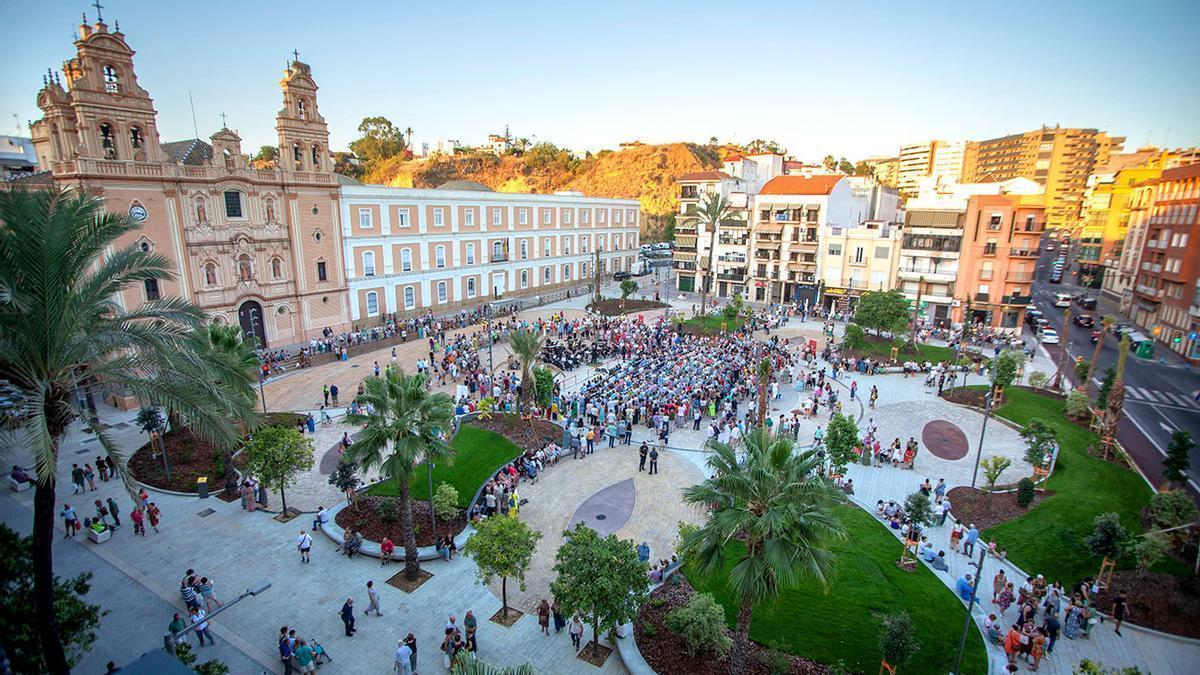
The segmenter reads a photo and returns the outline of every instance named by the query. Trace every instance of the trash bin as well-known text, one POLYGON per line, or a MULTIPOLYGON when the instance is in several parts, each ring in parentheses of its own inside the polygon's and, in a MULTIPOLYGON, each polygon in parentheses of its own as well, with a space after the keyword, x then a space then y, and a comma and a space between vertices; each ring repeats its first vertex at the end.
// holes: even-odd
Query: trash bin
POLYGON ((208 480, 206 476, 200 476, 197 480, 197 492, 199 498, 203 499, 208 497, 208 480))

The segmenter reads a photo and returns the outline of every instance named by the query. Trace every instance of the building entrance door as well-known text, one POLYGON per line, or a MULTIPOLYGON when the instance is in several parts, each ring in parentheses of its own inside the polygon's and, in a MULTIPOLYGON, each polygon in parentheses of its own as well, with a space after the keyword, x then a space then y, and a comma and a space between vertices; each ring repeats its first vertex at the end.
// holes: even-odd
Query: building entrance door
POLYGON ((257 301, 249 300, 242 304, 238 311, 239 323, 244 335, 256 337, 257 346, 264 349, 267 347, 262 306, 257 301))

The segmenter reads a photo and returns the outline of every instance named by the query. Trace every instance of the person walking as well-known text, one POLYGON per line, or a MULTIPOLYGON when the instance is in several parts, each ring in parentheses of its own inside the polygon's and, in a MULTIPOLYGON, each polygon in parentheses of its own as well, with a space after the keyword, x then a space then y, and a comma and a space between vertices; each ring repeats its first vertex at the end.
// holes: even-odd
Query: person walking
POLYGON ((658 464, 659 452, 658 448, 652 448, 649 453, 650 465, 648 475, 653 475, 658 473, 658 464))
POLYGON ((306 531, 302 529, 297 540, 297 547, 300 553, 302 563, 310 563, 310 552, 312 544, 312 538, 306 531))
POLYGON ((560 605, 556 599, 551 605, 551 610, 554 626, 555 634, 559 634, 566 624, 560 605))
POLYGON ((139 534, 144 537, 146 535, 145 528, 145 517, 141 507, 137 506, 131 513, 130 517, 133 523, 135 535, 139 534))
POLYGON ((343 622, 346 636, 351 637, 356 632, 355 625, 355 619, 353 611, 353 599, 348 597, 345 603, 339 613, 340 617, 343 622))
POLYGON ((1125 617, 1127 609, 1127 598, 1124 590, 1117 593, 1112 603, 1112 616, 1115 622, 1115 631, 1116 635, 1121 636, 1120 628, 1125 617))
POLYGON ((76 513, 69 504, 64 503, 64 507, 60 514, 64 522, 65 534, 64 539, 75 536, 79 528, 79 521, 76 513))
POLYGON ((72 472, 71 472, 73 488, 73 494, 86 493, 85 480, 85 476, 83 470, 76 464, 72 464, 72 472))
POLYGON ((206 618, 206 613, 200 606, 195 606, 190 609, 191 623, 195 626, 194 631, 197 635, 200 642, 200 646, 203 647, 205 639, 208 639, 210 646, 215 646, 215 640, 212 635, 209 628, 209 624, 206 618))
POLYGON ((327 406, 330 402, 330 388, 328 384, 324 384, 322 388, 323 400, 323 405, 327 406))
POLYGON ((468 651, 475 653, 477 649, 477 620, 472 611, 468 610, 465 615, 463 625, 466 636, 466 644, 468 651))
POLYGON ((107 500, 109 511, 114 521, 114 527, 120 527, 121 523, 119 519, 119 511, 117 503, 111 496, 107 500))
POLYGON ((147 507, 146 514, 148 520, 153 530, 159 534, 159 530, 158 526, 161 514, 159 509, 154 502, 150 502, 147 507))
POLYGON ((968 557, 973 557, 974 547, 980 535, 979 531, 974 524, 971 524, 963 540, 963 553, 968 557))
POLYGON ((417 640, 411 632, 406 635, 403 642, 408 646, 411 651, 409 662, 412 675, 417 675, 418 671, 417 662, 417 640))
POLYGON ((581 639, 584 629, 583 623, 578 615, 574 615, 568 630, 573 646, 578 653, 581 647, 581 639))
POLYGON ((542 633, 549 636, 550 606, 546 599, 543 598, 537 609, 538 622, 542 633))
POLYGON ((411 649, 407 644, 405 639, 400 639, 394 655, 394 672, 398 675, 411 675, 412 672, 411 661, 413 654, 411 649))
POLYGON ((214 605, 219 609, 223 604, 216 598, 213 583, 206 577, 201 577, 199 585, 199 593, 205 605, 206 610, 211 611, 214 605))
POLYGON ((369 604, 368 608, 364 611, 364 615, 370 614, 373 610, 375 612, 377 617, 381 617, 380 603, 377 589, 373 586, 373 580, 369 580, 367 583, 367 589, 369 604))

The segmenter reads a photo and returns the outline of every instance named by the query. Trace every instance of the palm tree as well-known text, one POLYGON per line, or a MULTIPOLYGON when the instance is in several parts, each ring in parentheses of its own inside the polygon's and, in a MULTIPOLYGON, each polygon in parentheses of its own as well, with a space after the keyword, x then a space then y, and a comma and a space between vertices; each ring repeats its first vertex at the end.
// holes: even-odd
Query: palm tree
MULTIPOLYGON (((238 409, 254 411, 257 405, 257 398, 254 388, 258 378, 259 360, 255 350, 256 337, 244 335, 239 326, 210 323, 205 331, 197 331, 195 335, 197 352, 216 369, 220 384, 241 397, 238 409)), ((237 473, 233 466, 232 457, 237 444, 222 446, 223 464, 225 468, 224 489, 227 495, 234 496, 237 492, 237 473)), ((252 432, 257 428, 259 420, 257 415, 251 415, 249 419, 238 420, 242 427, 242 436, 252 432)))
POLYGON ((1123 382, 1123 375, 1130 347, 1128 334, 1122 336, 1118 349, 1118 359, 1115 374, 1115 378, 1109 392, 1102 430, 1101 446, 1106 460, 1110 450, 1116 446, 1116 436, 1118 424, 1123 413, 1123 406, 1125 395, 1125 386, 1123 382))
POLYGON ((535 399, 535 384, 532 372, 532 365, 535 361, 540 351, 544 337, 532 330, 520 329, 509 334, 509 340, 510 346, 521 362, 521 393, 520 400, 531 401, 535 399))
MULTIPOLYGON (((1096 344, 1091 362, 1093 370, 1099 372, 1099 361, 1098 361, 1105 338, 1116 322, 1116 316, 1108 315, 1101 320, 1100 334, 1096 344)), ((1085 389, 1086 394, 1090 397, 1093 393, 1093 381, 1094 377, 1089 376, 1085 389)))
POLYGON ((701 301, 700 316, 702 325, 707 303, 707 294, 709 289, 717 238, 717 231, 720 224, 728 222, 741 222, 735 215, 735 211, 728 198, 717 193, 708 193, 701 204, 689 211, 689 216, 706 225, 711 232, 707 263, 701 279, 701 301))
MULTIPOLYGON (((97 381, 127 391, 177 417, 201 437, 218 446, 232 445, 238 439, 236 420, 254 421, 253 407, 246 408, 244 392, 230 390, 231 375, 198 348, 197 330, 205 317, 200 309, 181 297, 162 297, 128 309, 114 300, 127 288, 153 287, 172 278, 172 263, 163 256, 118 243, 138 228, 124 216, 105 212, 102 200, 70 190, 0 191, 0 379, 8 379, 22 394, 28 410, 23 432, 5 437, 6 450, 26 452, 33 456, 38 477, 34 502, 35 620, 48 666, 52 673, 68 673, 69 667, 58 629, 54 601, 52 549, 59 454, 64 435, 81 418, 104 450, 123 466, 126 452, 115 446, 91 408, 73 406, 78 395, 97 381)), ((118 472, 132 493, 128 471, 118 472)))
POLYGON ((453 450, 446 441, 453 430, 454 416, 453 399, 446 393, 431 393, 425 389, 425 375, 406 375, 395 369, 380 377, 369 377, 364 380, 364 393, 356 398, 367 412, 346 415, 346 423, 365 425, 356 442, 347 450, 346 459, 367 470, 378 469, 382 477, 395 481, 401 501, 401 523, 405 552, 405 575, 411 580, 416 579, 420 570, 412 510, 410 484, 416 464, 423 461, 438 461, 452 457, 453 450))
POLYGON ((769 356, 764 356, 759 363, 756 369, 756 373, 759 385, 758 418, 759 427, 763 427, 765 423, 768 404, 768 390, 773 372, 771 360, 769 356))
POLYGON ((755 605, 776 600, 783 589, 791 587, 803 578, 814 578, 825 586, 832 574, 834 557, 826 548, 827 541, 846 537, 844 529, 832 509, 845 498, 840 489, 821 476, 822 461, 814 451, 795 452, 792 439, 771 436, 761 426, 749 432, 744 438, 745 456, 740 462, 733 448, 723 443, 711 443, 708 463, 715 475, 702 483, 684 489, 684 501, 713 510, 704 526, 685 537, 681 548, 702 577, 710 578, 723 572, 731 554, 737 559, 728 576, 728 584, 739 604, 733 648, 730 657, 730 671, 736 675, 745 672, 752 610, 755 605), (728 547, 735 539, 745 545, 745 552, 728 547))

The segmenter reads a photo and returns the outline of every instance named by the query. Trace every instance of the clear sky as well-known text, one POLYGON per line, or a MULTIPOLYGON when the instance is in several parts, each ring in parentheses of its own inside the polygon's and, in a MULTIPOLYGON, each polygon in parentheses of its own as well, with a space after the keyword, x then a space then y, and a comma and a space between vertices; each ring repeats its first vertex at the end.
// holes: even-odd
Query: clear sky
MULTIPOLYGON (((273 119, 280 106, 278 80, 293 48, 313 69, 334 149, 346 148, 363 116, 384 115, 402 128, 413 127, 415 143, 450 138, 474 145, 509 124, 514 134, 587 150, 638 138, 647 142, 776 139, 801 159, 895 153, 900 143, 931 138, 988 138, 1051 124, 1100 128, 1129 137, 1128 148, 1147 142, 1177 146, 1200 144, 1200 0, 1107 1, 907 2, 561 2, 328 2, 107 0, 103 14, 111 27, 116 18, 134 51, 139 81, 154 97, 162 141, 194 137, 188 94, 193 96, 201 138, 217 130, 224 111, 248 150, 276 142, 273 119)), ((40 116, 34 101, 43 73, 74 54, 70 36, 84 9, 94 22, 96 10, 82 0, 0 1, 6 56, 0 63, 0 130, 5 134, 40 116)))

